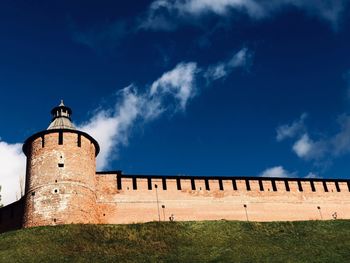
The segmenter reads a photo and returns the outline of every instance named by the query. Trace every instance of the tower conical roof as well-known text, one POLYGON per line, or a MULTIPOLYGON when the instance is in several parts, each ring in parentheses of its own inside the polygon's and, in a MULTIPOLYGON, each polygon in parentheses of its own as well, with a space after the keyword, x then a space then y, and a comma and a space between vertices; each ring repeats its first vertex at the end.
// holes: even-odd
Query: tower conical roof
POLYGON ((56 107, 51 110, 52 118, 52 120, 48 128, 47 127, 48 130, 53 129, 67 129, 76 130, 75 126, 72 124, 71 120, 72 110, 68 107, 64 105, 63 100, 61 100, 61 103, 56 107))

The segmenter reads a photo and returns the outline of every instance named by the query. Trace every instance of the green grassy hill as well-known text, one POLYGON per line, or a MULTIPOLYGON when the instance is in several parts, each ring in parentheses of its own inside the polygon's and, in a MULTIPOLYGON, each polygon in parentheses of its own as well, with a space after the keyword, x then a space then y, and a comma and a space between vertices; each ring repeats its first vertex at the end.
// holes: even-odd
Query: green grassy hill
POLYGON ((181 222, 135 224, 127 225, 71 225, 51 227, 42 227, 9 232, 0 235, 0 262, 7 262, 350 262, 350 221, 336 220, 334 221, 278 222, 268 223, 254 223, 230 221, 181 222))

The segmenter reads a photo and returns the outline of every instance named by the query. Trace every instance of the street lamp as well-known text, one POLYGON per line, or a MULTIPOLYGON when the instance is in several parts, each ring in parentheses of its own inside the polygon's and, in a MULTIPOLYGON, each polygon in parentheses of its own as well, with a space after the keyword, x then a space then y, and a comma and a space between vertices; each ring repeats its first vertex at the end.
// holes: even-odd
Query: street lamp
POLYGON ((165 205, 162 205, 163 216, 164 222, 165 220, 165 205))
POLYGON ((321 207, 319 206, 317 206, 317 208, 319 212, 321 219, 322 221, 323 219, 322 212, 321 211, 321 207))
POLYGON ((160 221, 160 213, 159 206, 158 193, 157 188, 158 188, 157 184, 155 184, 156 194, 157 207, 158 215, 159 223, 160 221))
POLYGON ((248 216, 247 209, 247 205, 246 204, 242 205, 244 206, 246 217, 247 223, 249 221, 248 216))

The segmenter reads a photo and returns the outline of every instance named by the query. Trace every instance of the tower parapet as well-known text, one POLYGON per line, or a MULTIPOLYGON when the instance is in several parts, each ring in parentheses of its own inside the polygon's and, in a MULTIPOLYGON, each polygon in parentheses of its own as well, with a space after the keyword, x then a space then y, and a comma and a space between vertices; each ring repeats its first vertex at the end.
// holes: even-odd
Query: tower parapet
POLYGON ((75 128, 71 121, 72 110, 65 106, 62 101, 59 106, 54 108, 51 112, 53 117, 52 121, 47 130, 42 131, 33 135, 26 140, 23 146, 23 150, 27 158, 26 183, 23 226, 28 227, 44 225, 49 225, 73 223, 97 223, 96 204, 96 178, 95 174, 96 168, 96 163, 95 158, 99 152, 99 146, 96 140, 86 133, 80 131, 75 128))

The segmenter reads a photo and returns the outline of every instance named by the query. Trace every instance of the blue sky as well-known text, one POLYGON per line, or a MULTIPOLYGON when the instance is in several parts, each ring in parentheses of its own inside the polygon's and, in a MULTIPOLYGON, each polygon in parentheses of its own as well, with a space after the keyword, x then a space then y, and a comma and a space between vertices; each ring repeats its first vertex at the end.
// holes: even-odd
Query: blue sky
POLYGON ((18 191, 18 176, 24 172, 24 158, 20 151, 21 143, 32 134, 47 128, 50 121, 49 111, 63 99, 73 110, 73 120, 78 127, 92 134, 100 142, 102 151, 98 161, 98 170, 121 170, 125 173, 154 174, 281 176, 336 178, 349 178, 350 144, 350 14, 348 1, 299 0, 263 1, 224 0, 124 1, 12 1, 6 0, 0 2, 0 85, 2 93, 0 108, 0 164, 4 168, 0 175, 4 203, 10 202, 18 191))

